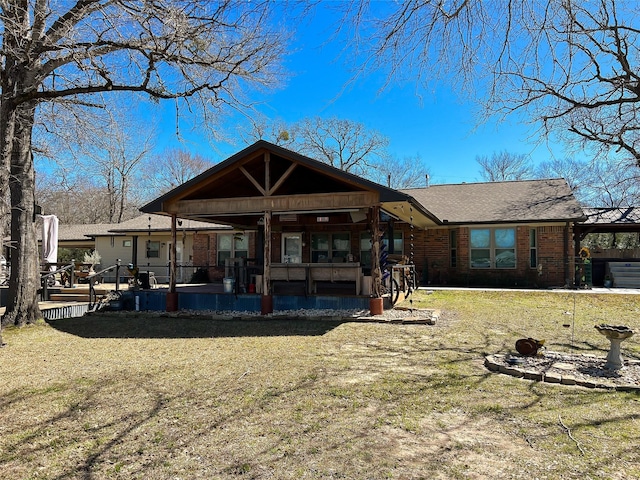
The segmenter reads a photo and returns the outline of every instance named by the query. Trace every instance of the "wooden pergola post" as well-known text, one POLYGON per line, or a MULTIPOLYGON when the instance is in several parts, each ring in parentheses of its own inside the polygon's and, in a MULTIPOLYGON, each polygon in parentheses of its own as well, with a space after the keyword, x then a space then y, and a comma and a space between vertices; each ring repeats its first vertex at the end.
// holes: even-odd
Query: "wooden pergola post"
MULTIPOLYGON (((269 209, 264 212, 264 219, 263 226, 264 232, 263 269, 261 307, 261 314, 266 315, 273 312, 273 298, 271 290, 271 227, 272 213, 269 209)), ((265 176, 264 180, 265 190, 265 196, 271 196, 270 158, 270 153, 266 152, 264 157, 265 165, 265 176)))
POLYGON ((169 290, 166 297, 166 311, 178 311, 178 295, 176 289, 176 255, 177 249, 176 245, 177 237, 177 214, 171 214, 171 239, 172 239, 170 252, 169 273, 169 290))
POLYGON ((380 261, 380 206, 376 205, 370 208, 371 214, 371 237, 372 241, 371 252, 371 257, 372 293, 372 297, 370 301, 370 313, 373 315, 378 315, 383 313, 382 282, 382 275, 380 261))

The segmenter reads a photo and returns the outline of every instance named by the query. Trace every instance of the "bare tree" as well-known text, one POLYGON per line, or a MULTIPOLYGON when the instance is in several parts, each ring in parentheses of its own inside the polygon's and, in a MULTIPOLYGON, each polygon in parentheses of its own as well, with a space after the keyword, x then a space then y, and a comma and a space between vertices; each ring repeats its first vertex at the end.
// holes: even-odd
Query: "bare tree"
POLYGON ((581 161, 571 157, 567 157, 560 159, 554 159, 542 162, 538 164, 535 170, 535 177, 540 178, 562 178, 566 180, 573 193, 581 201, 586 200, 590 186, 589 162, 581 161))
POLYGON ((373 168, 368 171, 368 178, 376 182, 395 189, 412 188, 428 185, 428 180, 430 177, 430 171, 420 156, 399 157, 394 157, 390 156, 379 161, 373 168))
POLYGON ((122 221, 129 203, 128 198, 132 192, 132 180, 137 175, 152 147, 153 131, 137 130, 127 125, 127 119, 120 115, 110 116, 104 119, 107 123, 94 125, 90 141, 79 146, 80 151, 84 153, 84 158, 79 159, 79 165, 91 178, 97 192, 102 192, 106 193, 107 223, 118 223, 122 221))
POLYGON ((270 2, 219 1, 214 2, 155 0, 157 1, 87 0, 68 3, 48 0, 7 0, 0 5, 1 45, 0 157, 3 171, 8 172, 11 201, 11 237, 16 247, 12 250, 9 300, 2 324, 21 324, 33 322, 40 317, 36 295, 39 284, 37 246, 33 223, 35 183, 32 138, 38 112, 50 101, 60 108, 100 106, 97 94, 133 93, 149 96, 157 100, 176 99, 178 117, 186 105, 190 114, 199 113, 205 123, 213 119, 212 111, 230 103, 240 107, 244 87, 252 85, 273 85, 278 75, 278 61, 285 52, 282 31, 270 28, 270 2))
POLYGON ((588 170, 589 176, 589 195, 587 199, 588 205, 600 207, 626 207, 636 205, 640 195, 640 186, 638 182, 640 172, 636 164, 626 160, 605 158, 594 160, 590 163, 588 170))
POLYGON ((367 170, 385 157, 388 144, 388 138, 358 122, 334 118, 325 119, 317 117, 310 119, 305 119, 293 126, 294 138, 294 145, 301 153, 347 172, 366 176, 367 170))
POLYGON ((483 179, 490 182, 521 180, 531 178, 533 173, 533 167, 529 156, 525 154, 516 154, 505 151, 495 152, 490 157, 486 156, 477 156, 476 159, 481 168, 480 173, 483 179))
POLYGON ((259 140, 265 140, 278 145, 288 148, 296 148, 295 140, 296 129, 295 125, 290 125, 280 119, 271 119, 259 115, 250 117, 251 124, 249 129, 240 132, 242 139, 247 143, 252 143, 259 140))
POLYGON ((395 188, 408 188, 423 185, 429 172, 420 156, 399 158, 389 154, 387 148, 389 141, 387 137, 361 123, 349 120, 333 118, 325 119, 318 117, 304 119, 298 123, 288 124, 281 120, 272 120, 264 117, 252 120, 251 129, 243 133, 243 138, 248 142, 263 139, 296 151, 345 171, 358 174, 378 183, 395 188))
POLYGON ((166 150, 159 154, 154 156, 148 164, 147 173, 145 181, 148 184, 151 191, 146 194, 150 196, 157 196, 170 190, 182 184, 198 175, 214 165, 212 162, 199 154, 194 154, 182 149, 173 148, 166 150))
POLYGON ((389 81, 400 78, 429 83, 434 79, 446 80, 460 90, 473 91, 474 96, 483 100, 485 113, 503 115, 520 112, 539 125, 548 138, 556 137, 581 147, 590 145, 604 152, 618 152, 640 163, 639 109, 640 95, 640 34, 639 22, 640 2, 602 0, 590 2, 571 0, 500 0, 490 1, 476 0, 428 1, 407 0, 393 4, 370 2, 350 2, 346 18, 352 21, 355 41, 354 55, 365 60, 357 63, 360 73, 378 69, 387 72, 389 81))

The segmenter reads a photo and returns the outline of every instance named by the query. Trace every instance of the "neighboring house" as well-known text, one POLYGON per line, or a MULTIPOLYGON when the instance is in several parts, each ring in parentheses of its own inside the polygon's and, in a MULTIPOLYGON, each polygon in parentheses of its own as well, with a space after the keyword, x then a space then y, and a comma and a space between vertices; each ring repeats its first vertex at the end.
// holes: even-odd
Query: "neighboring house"
POLYGON ((283 280, 281 271, 292 272, 290 264, 304 264, 308 271, 321 264, 353 264, 365 276, 370 274, 372 263, 372 232, 378 232, 393 255, 405 257, 414 263, 424 284, 512 286, 561 286, 573 283, 575 251, 573 228, 584 216, 567 183, 560 179, 433 186, 399 191, 382 186, 264 141, 259 141, 143 207, 144 212, 231 225, 235 232, 199 232, 194 235, 193 263, 209 266, 210 278, 221 281, 230 258, 242 259, 260 271, 269 264, 269 276, 283 280))
MULTIPOLYGON (((160 283, 168 282, 168 266, 172 240, 170 220, 167 216, 145 214, 124 222, 115 224, 101 224, 59 225, 58 242, 59 248, 78 248, 90 250, 97 250, 101 257, 100 268, 106 268, 119 262, 123 267, 120 271, 121 279, 129 275, 126 267, 130 264, 134 264, 142 271, 152 272, 160 283)), ((179 281, 189 281, 198 265, 193 263, 193 239, 195 234, 204 231, 226 231, 233 230, 229 226, 185 220, 180 220, 178 226, 176 244, 179 281)), ((115 282, 115 271, 104 273, 103 279, 108 282, 115 282)), ((38 237, 40 242, 41 229, 39 229, 38 237)), ((75 259, 81 262, 83 258, 75 259)))
MULTIPOLYGON (((102 257, 101 267, 114 265, 119 259, 122 265, 134 264, 142 271, 153 272, 159 283, 168 283, 170 255, 172 243, 171 226, 171 219, 165 216, 145 214, 118 224, 113 224, 106 233, 89 234, 95 239, 95 247, 102 257)), ((184 219, 177 222, 176 244, 177 282, 189 282, 196 268, 203 266, 193 262, 193 242, 194 236, 203 231, 228 231, 233 229, 229 226, 207 223, 184 219)), ((104 280, 111 281, 116 279, 107 273, 104 280)))

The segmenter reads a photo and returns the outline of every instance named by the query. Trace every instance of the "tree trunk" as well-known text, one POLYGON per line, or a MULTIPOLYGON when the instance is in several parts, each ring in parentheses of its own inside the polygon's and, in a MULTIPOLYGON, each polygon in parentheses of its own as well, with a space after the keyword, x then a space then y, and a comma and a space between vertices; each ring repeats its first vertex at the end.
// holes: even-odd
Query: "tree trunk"
POLYGON ((24 104, 18 108, 13 116, 13 139, 11 147, 11 173, 9 183, 11 199, 11 270, 6 311, 2 319, 2 325, 23 325, 36 322, 41 317, 37 296, 40 285, 39 276, 39 261, 36 232, 34 224, 35 176, 30 145, 36 105, 24 104))

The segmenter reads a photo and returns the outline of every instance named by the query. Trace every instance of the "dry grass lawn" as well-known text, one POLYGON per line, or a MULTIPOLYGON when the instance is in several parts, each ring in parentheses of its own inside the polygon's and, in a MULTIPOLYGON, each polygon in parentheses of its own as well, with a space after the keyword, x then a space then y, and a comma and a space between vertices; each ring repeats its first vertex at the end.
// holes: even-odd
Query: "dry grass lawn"
MULTIPOLYGON (((272 320, 242 322, 131 313, 104 314, 4 332, 8 346, 0 351, 0 479, 420 479, 625 479, 640 478, 640 395, 532 382, 488 372, 483 366, 484 354, 509 352, 518 338, 529 336, 545 340, 549 349, 607 354, 608 342, 592 327, 597 323, 625 324, 640 332, 640 298, 634 296, 536 292, 418 292, 413 305, 444 310, 444 314, 436 326, 272 320)), ((623 353, 629 358, 640 358, 640 334, 623 343, 623 353)))

